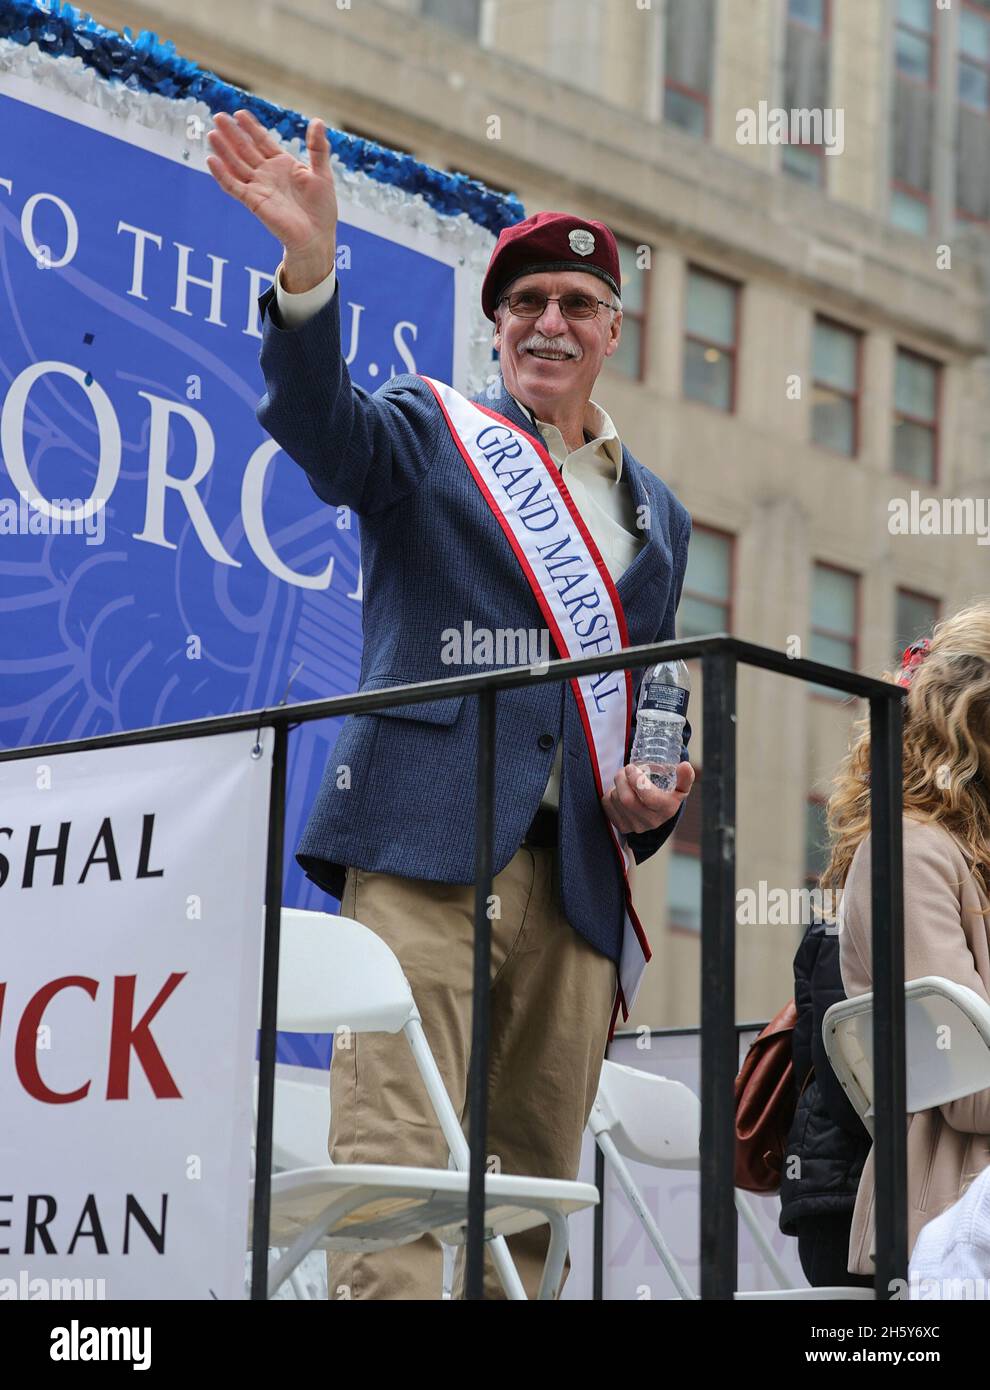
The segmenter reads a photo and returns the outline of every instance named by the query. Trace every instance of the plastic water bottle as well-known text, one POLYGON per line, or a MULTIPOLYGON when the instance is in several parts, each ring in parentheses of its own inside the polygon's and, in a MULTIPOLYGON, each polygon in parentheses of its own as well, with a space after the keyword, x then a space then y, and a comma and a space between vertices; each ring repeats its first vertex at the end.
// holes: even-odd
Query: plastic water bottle
POLYGON ((686 719, 690 689, 690 679, 685 662, 678 660, 658 664, 646 670, 641 684, 636 723, 636 730, 630 757, 631 762, 641 767, 659 789, 669 791, 675 787, 678 764, 681 760, 682 734, 686 719))

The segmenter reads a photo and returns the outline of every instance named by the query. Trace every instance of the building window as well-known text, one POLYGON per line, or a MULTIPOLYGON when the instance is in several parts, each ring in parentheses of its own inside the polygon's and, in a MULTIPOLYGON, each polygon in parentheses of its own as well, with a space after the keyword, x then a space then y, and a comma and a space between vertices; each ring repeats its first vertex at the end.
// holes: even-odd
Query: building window
POLYGON ((813 351, 812 441, 819 446, 853 457, 858 453, 858 416, 860 385, 860 356, 861 334, 818 315, 815 320, 813 351))
POLYGON ((824 33, 828 31, 830 0, 788 0, 788 21, 801 24, 815 32, 824 33))
POLYGON ((828 862, 829 857, 829 840, 826 816, 827 799, 814 792, 806 800, 805 839, 805 886, 811 888, 817 887, 820 877, 828 862))
MULTIPOLYGON (((824 562, 816 562, 813 571, 811 614, 810 660, 852 671, 856 670, 858 661, 858 576, 824 562)), ((810 689, 813 694, 840 701, 851 698, 844 692, 813 684, 810 689)))
POLYGON ((929 637, 940 615, 940 604, 939 599, 907 589, 898 588, 896 592, 894 671, 899 669, 901 658, 906 647, 921 637, 929 637))
POLYGON ((669 929, 697 934, 701 931, 702 883, 701 839, 702 823, 701 798, 701 768, 693 765, 696 777, 690 796, 686 798, 680 820, 670 839, 667 885, 667 916, 669 929))
POLYGON ((920 235, 928 233, 932 185, 932 158, 935 93, 935 0, 897 0, 895 35, 895 76, 892 121, 893 152, 890 214, 893 224, 920 235))
POLYGON ((939 363, 900 347, 896 356, 893 467, 895 472, 925 482, 935 482, 937 467, 939 372, 939 363))
MULTIPOLYGON (((608 361, 619 372, 635 380, 643 380, 645 373, 645 354, 647 311, 650 291, 650 269, 640 266, 640 245, 623 238, 617 238, 621 279, 620 288, 623 310, 619 347, 608 361)), ((646 246, 647 267, 652 259, 652 249, 646 246)))
POLYGON ((898 74, 931 86, 934 81, 935 61, 934 16, 934 0, 897 0, 895 38, 895 63, 898 74))
POLYGON ((708 134, 714 33, 715 0, 667 0, 664 46, 664 92, 663 119, 694 135, 704 137, 708 134))
POLYGON ((959 62, 958 85, 960 102, 984 114, 990 111, 990 7, 986 0, 962 0, 962 9, 959 16, 959 62))
MULTIPOLYGON (((828 105, 830 0, 789 0, 784 69, 784 110, 824 111, 828 105)), ((785 143, 782 147, 782 168, 788 175, 818 186, 825 185, 824 145, 810 140, 799 143, 785 143)))
POLYGON ((732 631, 732 587, 734 538, 729 534, 696 524, 692 531, 682 594, 676 617, 677 636, 681 639, 732 631))
POLYGON ((469 39, 477 39, 479 35, 481 0, 421 0, 421 10, 423 17, 433 19, 456 31, 469 39))
POLYGON ((684 396, 730 412, 734 409, 737 341, 737 285, 717 275, 692 267, 688 271, 683 382, 684 396))
POLYGON ((956 143, 956 216, 959 221, 990 222, 990 0, 963 0, 959 13, 958 96, 956 143))

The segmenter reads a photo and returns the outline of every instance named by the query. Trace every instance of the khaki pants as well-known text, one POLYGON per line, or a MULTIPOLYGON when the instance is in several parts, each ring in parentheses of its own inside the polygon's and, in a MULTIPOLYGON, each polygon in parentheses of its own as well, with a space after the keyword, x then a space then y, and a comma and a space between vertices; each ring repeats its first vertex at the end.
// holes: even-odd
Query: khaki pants
MULTIPOLYGON (((597 1090, 616 990, 616 965, 575 932, 561 913, 554 849, 522 847, 492 883, 498 909, 492 919, 488 1157, 491 1171, 573 1180, 577 1177, 583 1133, 597 1090)), ((452 1102, 467 1135, 467 1077, 469 1068, 474 929, 474 886, 422 881, 350 868, 346 878, 340 913, 364 924, 388 943, 402 965, 421 1015, 425 1034, 452 1102)), ((448 1151, 404 1035, 351 1034, 348 1046, 334 1046, 330 1075, 331 1109, 329 1152, 335 1163, 378 1163, 447 1168, 448 1151)), ((440 1299, 442 1292, 442 1247, 434 1236, 385 1251, 327 1254, 330 1299, 440 1299)), ((508 1247, 530 1298, 536 1298, 549 1238, 548 1225, 508 1237, 508 1247)), ((506 1297, 486 1248, 485 1297, 506 1297)), ((453 1297, 462 1296, 464 1247, 458 1247, 453 1297)))

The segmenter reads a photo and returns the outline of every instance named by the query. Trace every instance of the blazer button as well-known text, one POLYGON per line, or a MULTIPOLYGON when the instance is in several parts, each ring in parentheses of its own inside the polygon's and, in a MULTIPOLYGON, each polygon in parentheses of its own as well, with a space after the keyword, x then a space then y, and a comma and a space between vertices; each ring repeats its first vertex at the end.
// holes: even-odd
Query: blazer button
POLYGON ((548 733, 542 733, 538 739, 538 745, 541 750, 548 751, 554 747, 555 741, 554 736, 548 733))

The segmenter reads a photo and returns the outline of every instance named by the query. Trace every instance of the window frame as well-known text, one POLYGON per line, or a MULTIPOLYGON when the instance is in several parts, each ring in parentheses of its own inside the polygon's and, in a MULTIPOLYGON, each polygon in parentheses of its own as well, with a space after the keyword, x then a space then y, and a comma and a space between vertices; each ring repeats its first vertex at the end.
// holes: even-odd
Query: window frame
MULTIPOLYGON (((925 235, 931 235, 933 203, 933 195, 911 185, 902 180, 891 178, 891 190, 902 193, 909 197, 914 201, 926 205, 926 224, 925 235)), ((902 227, 888 218, 897 230, 912 234, 909 229, 902 227)))
MULTIPOLYGON (((958 35, 960 43, 956 50, 957 70, 964 62, 985 72, 990 86, 990 58, 983 62, 968 56, 964 58, 961 44, 961 20, 958 35)), ((969 0, 961 0, 961 10, 968 10, 980 17, 987 26, 990 35, 990 10, 969 0)), ((990 121, 990 108, 975 107, 966 102, 959 96, 960 86, 957 79, 956 89, 958 104, 966 109, 990 121)))
MULTIPOLYGON (((667 876, 667 894, 665 902, 666 926, 667 931, 700 941, 701 937, 701 908, 699 904, 699 925, 697 929, 672 921, 670 910, 669 889, 670 869, 668 865, 667 876)), ((672 859, 674 853, 693 860, 700 860, 702 853, 702 846, 700 840, 696 843, 692 841, 678 842, 678 832, 681 826, 676 826, 668 841, 672 859)), ((702 767, 690 760, 696 779, 692 785, 692 795, 700 786, 702 767)))
MULTIPOLYGON (((648 332, 650 320, 650 306, 652 294, 653 257, 656 249, 651 243, 615 233, 617 243, 632 249, 634 253, 637 247, 644 245, 649 246, 651 262, 650 268, 642 273, 645 277, 643 288, 643 308, 639 310, 628 309, 623 303, 623 327, 627 318, 640 325, 640 339, 637 369, 637 375, 629 377, 613 368, 616 376, 624 380, 640 383, 646 382, 649 365, 648 344, 648 332)), ((612 359, 605 358, 606 363, 612 359)))
POLYGON ((825 146, 803 142, 793 143, 788 140, 781 143, 780 171, 783 175, 809 187, 814 187, 825 190, 827 186, 825 158, 825 146), (815 155, 816 180, 811 183, 786 167, 786 151, 791 148, 810 152, 815 155))
POLYGON ((813 408, 809 424, 809 441, 812 447, 820 449, 834 456, 856 461, 860 460, 861 434, 861 402, 863 393, 862 376, 862 366, 864 334, 862 330, 816 310, 813 323, 812 350, 812 389, 819 387, 851 400, 853 404, 853 451, 848 453, 816 440, 813 435, 813 408), (814 332, 819 322, 853 335, 856 340, 855 375, 855 390, 851 393, 819 380, 814 375, 814 332))
POLYGON ((664 75, 662 113, 666 110, 666 92, 672 91, 689 99, 702 106, 704 114, 704 131, 697 136, 676 122, 669 120, 665 114, 662 115, 663 124, 668 127, 680 131, 686 138, 699 139, 710 141, 711 119, 711 103, 710 96, 679 81, 668 76, 665 71, 664 75))
MULTIPOLYGON (((861 650, 862 594, 862 574, 837 563, 817 557, 812 558, 812 598, 815 570, 819 568, 826 569, 845 575, 854 581, 854 603, 851 671, 859 670, 861 650)), ((849 693, 837 691, 827 694, 809 685, 808 692, 809 698, 824 703, 833 708, 840 705, 848 705, 858 697, 849 693)), ((847 635, 839 631, 817 627, 811 620, 811 614, 809 609, 809 640, 815 633, 845 642, 851 641, 847 635)), ((812 659, 809 649, 808 657, 812 659)))
MULTIPOLYGON (((935 0, 928 0, 931 23, 929 32, 922 31, 900 20, 896 12, 896 0, 893 18, 894 43, 892 57, 892 72, 895 83, 901 81, 932 93, 933 106, 937 101, 939 51, 937 13, 934 7, 935 0), (929 45, 929 75, 924 81, 901 71, 897 65, 896 36, 899 29, 923 40, 929 45)), ((933 194, 891 176, 890 187, 892 192, 902 193, 916 202, 923 203, 926 209, 926 225, 924 235, 930 235, 932 230, 933 210, 933 194)), ((888 219, 898 230, 909 231, 891 220, 888 208, 888 219)))
POLYGON ((727 600, 723 601, 712 599, 710 595, 688 588, 686 584, 682 586, 681 601, 687 596, 708 603, 722 603, 727 615, 727 625, 724 630, 731 635, 734 631, 736 601, 735 600, 737 575, 737 537, 735 533, 704 523, 694 522, 692 529, 692 536, 703 532, 715 536, 728 542, 729 552, 729 591, 727 600))
POLYGON ((688 139, 701 139, 710 143, 712 120, 712 91, 716 76, 716 63, 718 8, 719 0, 712 0, 712 47, 709 57, 709 92, 693 88, 668 74, 667 53, 667 25, 670 21, 669 8, 665 3, 662 40, 663 46, 663 83, 660 95, 660 120, 663 125, 678 130, 688 139), (704 131, 697 136, 666 117, 666 95, 668 90, 689 98, 702 106, 704 114, 704 131))
POLYGON ((825 39, 830 41, 832 37, 832 0, 823 0, 823 24, 820 29, 797 17, 791 15, 789 3, 785 15, 785 24, 795 24, 808 32, 816 34, 825 39))
MULTIPOLYGON (((960 93, 959 71, 964 61, 973 67, 981 69, 985 74, 990 89, 990 57, 984 63, 966 56, 964 60, 962 47, 957 44, 956 55, 956 106, 980 118, 990 127, 990 105, 986 108, 975 107, 961 98, 960 93)), ((954 178, 953 202, 954 206, 953 215, 957 223, 964 222, 977 227, 990 227, 990 217, 980 217, 961 208, 958 204, 958 183, 954 178)), ((962 10, 969 10, 978 15, 986 24, 990 35, 990 10, 969 0, 961 0, 962 10)), ((958 138, 954 148, 954 159, 959 161, 958 138)), ((961 17, 957 39, 961 40, 961 17)), ((986 138, 990 141, 990 128, 986 133, 986 138)))
POLYGON ((456 25, 434 14, 427 13, 426 8, 427 0, 419 0, 418 9, 418 17, 421 21, 439 26, 447 33, 455 36, 465 42, 481 44, 481 37, 483 29, 483 22, 484 0, 478 0, 478 8, 477 23, 473 34, 469 34, 456 25))
POLYGON ((943 399, 943 376, 944 364, 939 360, 914 349, 895 342, 894 378, 892 400, 891 457, 891 476, 912 482, 916 486, 923 484, 934 487, 941 481, 941 426, 943 399), (899 410, 896 401, 896 372, 897 358, 901 353, 932 366, 935 370, 935 407, 934 423, 899 410), (931 479, 921 478, 914 474, 902 473, 897 467, 895 441, 896 425, 900 418, 931 430, 933 435, 932 466, 931 479))
MULTIPOLYGON (((807 808, 811 805, 827 805, 830 796, 816 791, 806 793, 805 800, 805 823, 807 829, 807 808)), ((808 871, 807 862, 807 840, 805 837, 805 862, 803 872, 803 879, 804 887, 808 889, 819 888, 819 876, 812 877, 808 871)))
MULTIPOLYGON (((827 187, 825 156, 825 146, 811 143, 799 143, 792 145, 789 140, 781 143, 780 170, 782 174, 808 186, 813 186, 825 191, 827 187), (811 151, 816 157, 816 178, 814 184, 809 184, 797 174, 787 169, 785 162, 787 148, 811 151)), ((807 33, 813 34, 826 44, 831 45, 832 39, 832 0, 823 0, 823 23, 820 29, 799 18, 791 16, 789 4, 784 15, 785 33, 785 64, 786 62, 786 33, 788 26, 793 25, 807 33)), ((831 68, 831 52, 828 60, 831 68)))
POLYGON ((684 309, 682 327, 681 378, 681 399, 714 411, 720 415, 734 416, 737 411, 739 363, 739 350, 742 309, 742 282, 735 280, 721 272, 712 270, 698 262, 688 261, 685 267, 684 309), (721 282, 733 291, 733 340, 730 347, 688 331, 688 313, 691 277, 693 273, 721 282), (689 340, 728 354, 731 364, 729 405, 721 407, 687 394, 684 388, 685 366, 685 353, 684 346, 689 340))
POLYGON ((935 92, 937 86, 939 57, 937 12, 934 7, 934 0, 928 0, 931 25, 929 31, 920 30, 900 19, 897 14, 895 1, 893 30, 894 34, 893 68, 894 80, 903 80, 930 91, 935 92), (902 31, 922 40, 928 44, 930 52, 929 77, 923 81, 901 70, 897 65, 896 33, 902 31))

